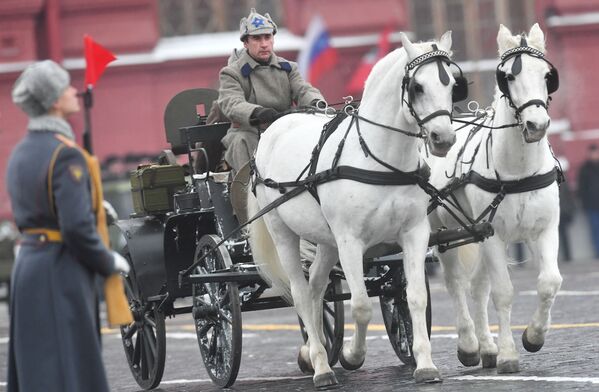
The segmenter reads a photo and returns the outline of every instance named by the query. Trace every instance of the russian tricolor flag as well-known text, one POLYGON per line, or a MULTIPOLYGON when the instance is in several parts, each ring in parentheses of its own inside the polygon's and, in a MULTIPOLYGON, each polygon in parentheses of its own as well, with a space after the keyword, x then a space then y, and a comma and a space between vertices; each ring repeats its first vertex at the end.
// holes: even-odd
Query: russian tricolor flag
POLYGON ((337 52, 330 44, 330 37, 323 20, 321 16, 317 15, 311 21, 306 32, 305 39, 305 44, 298 56, 298 67, 301 74, 308 82, 315 84, 325 72, 333 68, 337 61, 337 52))

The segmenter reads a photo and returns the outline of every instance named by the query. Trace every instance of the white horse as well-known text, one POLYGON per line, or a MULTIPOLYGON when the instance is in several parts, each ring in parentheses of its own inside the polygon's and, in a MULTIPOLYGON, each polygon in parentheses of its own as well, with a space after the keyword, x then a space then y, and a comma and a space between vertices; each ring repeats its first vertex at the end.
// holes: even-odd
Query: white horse
MULTIPOLYGON (((314 369, 315 387, 325 387, 338 383, 328 363, 322 325, 322 302, 331 269, 340 260, 351 294, 352 315, 355 321, 355 333, 350 343, 344 346, 340 361, 345 368, 356 369, 363 364, 366 352, 365 337, 373 309, 363 279, 363 255, 370 246, 382 243, 399 243, 404 251, 404 267, 408 282, 407 291, 414 332, 413 348, 417 365, 414 375, 417 382, 435 382, 441 379, 431 357, 431 348, 426 329, 425 309, 427 304, 424 270, 424 263, 429 235, 429 226, 426 216, 428 197, 418 185, 373 185, 358 181, 343 179, 320 184, 317 188, 320 203, 306 191, 264 216, 265 224, 254 224, 249 231, 253 258, 269 281, 291 294, 296 309, 306 326, 309 342, 300 349, 299 360, 314 369), (299 253, 300 237, 317 244, 316 257, 310 269, 309 283, 304 276, 299 253)), ((446 32, 439 41, 414 44, 402 33, 403 48, 393 51, 376 64, 366 82, 359 112, 361 119, 347 117, 324 144, 318 161, 317 172, 330 169, 341 140, 349 128, 338 164, 372 171, 393 173, 373 157, 403 172, 414 172, 420 168, 419 148, 422 144, 417 135, 427 136, 427 146, 433 154, 444 155, 456 140, 451 125, 452 95, 456 81, 449 70, 449 53, 451 46, 451 32, 446 32), (415 67, 408 71, 409 80, 404 78, 408 63, 415 67)), ((318 143, 322 128, 330 119, 323 115, 293 114, 276 120, 262 136, 256 154, 255 163, 259 176, 277 181, 291 181, 296 179, 309 161, 314 146, 318 143)), ((278 190, 258 181, 255 199, 250 191, 248 202, 249 217, 282 195, 278 190)))
MULTIPOLYGON (((500 204, 492 221, 495 235, 476 246, 469 246, 449 251, 439 255, 443 265, 447 287, 456 307, 458 339, 458 357, 465 366, 476 366, 482 357, 483 367, 497 367, 498 373, 519 372, 519 354, 514 342, 510 325, 510 316, 514 291, 508 271, 508 243, 523 241, 527 244, 539 269, 537 283, 538 307, 522 336, 524 348, 533 353, 542 347, 550 320, 550 310, 562 281, 557 264, 558 248, 559 199, 554 159, 545 133, 551 121, 547 111, 548 95, 558 88, 557 70, 544 58, 545 48, 544 34, 536 23, 527 35, 515 36, 501 24, 497 38, 499 53, 502 58, 497 70, 497 89, 492 107, 495 113, 491 126, 498 127, 502 125, 520 123, 508 128, 478 131, 476 137, 466 144, 464 155, 458 159, 458 152, 464 145, 468 130, 458 131, 458 140, 444 159, 430 159, 433 186, 442 187, 449 181, 446 175, 456 170, 456 177, 473 170, 489 180, 501 179, 508 186, 510 181, 525 180, 530 184, 530 177, 546 179, 539 189, 508 193, 500 204), (499 319, 498 348, 489 331, 487 308, 490 293, 499 319), (474 311, 474 322, 470 316, 467 303, 468 282, 470 285, 474 311)), ((470 217, 478 217, 491 203, 498 193, 486 191, 473 184, 469 184, 454 193, 470 217)), ((444 210, 438 209, 430 216, 433 228, 442 225, 451 227, 456 224, 444 210)))

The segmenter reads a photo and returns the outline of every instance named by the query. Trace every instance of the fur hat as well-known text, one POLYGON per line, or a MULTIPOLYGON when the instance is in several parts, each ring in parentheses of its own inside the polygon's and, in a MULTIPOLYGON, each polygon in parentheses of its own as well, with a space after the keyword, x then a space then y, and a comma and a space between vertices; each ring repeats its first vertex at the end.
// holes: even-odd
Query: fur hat
POLYGON ((52 60, 46 60, 32 64, 24 70, 15 83, 12 92, 12 98, 14 103, 18 106, 30 117, 37 117, 46 114, 57 100, 70 85, 70 77, 67 71, 52 60))
POLYGON ((248 35, 272 34, 276 34, 277 30, 277 26, 272 20, 268 13, 264 14, 264 16, 256 12, 255 8, 252 8, 248 17, 243 17, 240 21, 240 40, 243 42, 248 35))

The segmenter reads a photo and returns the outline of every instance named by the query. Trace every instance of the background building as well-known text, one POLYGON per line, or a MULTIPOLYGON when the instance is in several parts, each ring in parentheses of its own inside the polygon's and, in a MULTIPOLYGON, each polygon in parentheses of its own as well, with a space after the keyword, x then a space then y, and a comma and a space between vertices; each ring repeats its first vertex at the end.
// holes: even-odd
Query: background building
MULTIPOLYGON (((492 100, 497 53, 496 36, 500 22, 515 32, 527 31, 534 22, 539 22, 546 35, 549 58, 560 71, 561 86, 551 105, 551 140, 557 155, 565 155, 570 163, 568 176, 572 181, 585 155, 586 144, 599 139, 599 111, 594 110, 594 93, 599 90, 599 77, 593 66, 599 58, 599 0, 338 0, 1 0, 0 5, 0 180, 3 184, 7 158, 12 148, 25 132, 26 118, 11 102, 10 92, 17 75, 32 61, 48 58, 61 62, 72 72, 74 85, 83 89, 83 35, 87 33, 120 58, 108 68, 95 90, 95 103, 92 115, 94 152, 103 160, 109 156, 132 154, 156 154, 167 147, 163 126, 163 110, 170 98, 181 90, 196 87, 217 88, 218 73, 234 47, 242 47, 238 37, 238 20, 254 6, 261 12, 269 12, 280 27, 275 46, 277 53, 294 60, 303 44, 303 36, 312 17, 318 13, 324 18, 339 56, 338 64, 316 83, 329 101, 338 102, 347 92, 347 82, 366 54, 375 48, 381 32, 390 26, 394 32, 411 31, 415 39, 424 40, 439 36, 448 29, 452 29, 454 56, 472 83, 470 97, 488 106, 492 100)), ((0 218, 11 215, 6 192, 3 185, 0 189, 0 218)), ((83 122, 81 115, 72 121, 79 139, 83 122)), ((399 39, 397 33, 390 35, 391 47, 397 47, 399 39)))

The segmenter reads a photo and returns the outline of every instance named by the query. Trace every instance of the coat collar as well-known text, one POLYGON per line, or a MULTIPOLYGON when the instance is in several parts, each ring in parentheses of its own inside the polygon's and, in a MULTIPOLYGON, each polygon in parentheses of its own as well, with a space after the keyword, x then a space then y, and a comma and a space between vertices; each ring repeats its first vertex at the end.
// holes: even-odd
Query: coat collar
POLYGON ((63 135, 72 140, 75 139, 73 131, 69 123, 65 120, 59 117, 46 114, 41 116, 35 117, 30 117, 28 125, 28 131, 33 132, 54 132, 63 135))
POLYGON ((268 66, 277 68, 283 70, 287 72, 291 71, 291 66, 288 62, 284 61, 278 61, 280 60, 273 51, 271 55, 269 62, 266 64, 262 64, 257 61, 249 55, 248 51, 246 50, 239 59, 239 63, 243 64, 241 67, 241 72, 244 77, 248 77, 255 68, 259 66, 268 66))

